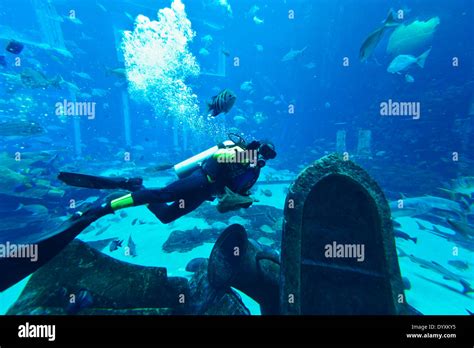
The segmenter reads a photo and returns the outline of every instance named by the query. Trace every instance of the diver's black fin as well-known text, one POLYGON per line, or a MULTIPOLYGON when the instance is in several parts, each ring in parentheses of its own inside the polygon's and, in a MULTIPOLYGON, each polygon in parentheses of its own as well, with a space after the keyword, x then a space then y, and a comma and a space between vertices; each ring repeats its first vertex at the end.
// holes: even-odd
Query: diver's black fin
POLYGON ((122 189, 134 192, 143 188, 143 179, 141 178, 108 177, 98 176, 94 176, 85 174, 66 172, 59 172, 58 179, 71 186, 86 188, 97 189, 122 189))
POLYGON ((92 223, 101 216, 97 216, 85 215, 75 220, 69 220, 64 224, 59 232, 48 238, 31 244, 35 249, 37 245, 36 254, 37 260, 30 258, 5 257, 0 259, 0 292, 15 284, 30 274, 34 272, 49 261, 58 254, 79 234, 92 223))

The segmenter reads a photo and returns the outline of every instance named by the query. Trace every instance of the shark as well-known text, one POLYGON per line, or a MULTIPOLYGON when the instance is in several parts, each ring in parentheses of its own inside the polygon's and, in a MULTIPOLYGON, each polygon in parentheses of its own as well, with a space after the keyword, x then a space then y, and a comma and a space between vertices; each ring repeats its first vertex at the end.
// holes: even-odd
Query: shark
POLYGON ((284 55, 282 59, 280 60, 283 62, 291 61, 302 55, 303 53, 307 48, 308 47, 304 47, 303 49, 297 50, 290 49, 290 51, 284 55))
POLYGON ((463 287, 463 294, 474 292, 474 290, 469 283, 463 278, 459 275, 454 273, 447 269, 445 267, 434 261, 429 261, 415 256, 411 254, 409 255, 401 249, 397 249, 399 250, 399 257, 408 257, 412 262, 417 264, 421 267, 435 272, 441 275, 444 279, 460 283, 463 287))
POLYGON ((429 213, 434 210, 439 210, 454 213, 462 217, 465 211, 462 205, 455 201, 444 198, 427 195, 427 196, 408 198, 404 198, 400 201, 394 201, 389 203, 393 218, 408 216, 412 217, 429 213))

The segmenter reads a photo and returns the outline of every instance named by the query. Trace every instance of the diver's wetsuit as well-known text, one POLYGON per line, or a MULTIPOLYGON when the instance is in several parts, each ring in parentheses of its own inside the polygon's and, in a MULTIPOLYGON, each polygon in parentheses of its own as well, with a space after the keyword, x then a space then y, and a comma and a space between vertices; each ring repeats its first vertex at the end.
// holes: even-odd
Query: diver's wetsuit
POLYGON ((194 210, 207 200, 211 201, 215 199, 217 195, 224 193, 224 188, 227 187, 237 194, 248 195, 248 191, 258 179, 260 171, 259 166, 251 166, 250 162, 242 163, 229 163, 224 160, 235 155, 236 151, 243 151, 241 147, 235 146, 230 148, 224 148, 219 150, 189 176, 172 183, 164 188, 154 189, 143 189, 111 201, 111 207, 113 211, 127 207, 148 204, 149 210, 153 212, 162 223, 169 223, 194 210))

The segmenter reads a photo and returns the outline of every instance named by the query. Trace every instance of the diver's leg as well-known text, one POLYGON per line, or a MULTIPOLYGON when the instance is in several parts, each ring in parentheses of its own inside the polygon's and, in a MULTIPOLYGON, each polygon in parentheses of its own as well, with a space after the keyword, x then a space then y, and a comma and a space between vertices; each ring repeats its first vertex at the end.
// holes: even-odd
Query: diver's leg
POLYGON ((211 194, 211 187, 207 177, 202 170, 198 170, 188 177, 178 180, 163 188, 157 189, 148 189, 140 190, 111 201, 111 208, 114 212, 119 209, 140 205, 155 203, 163 203, 179 201, 179 200, 195 196, 201 197, 205 195, 207 199, 211 194))
POLYGON ((163 224, 167 224, 178 219, 183 216, 194 210, 202 204, 206 199, 205 197, 194 196, 196 197, 189 197, 182 200, 184 201, 177 201, 169 205, 165 203, 154 203, 149 205, 148 208, 163 224))
POLYGON ((59 172, 58 179, 71 186, 87 188, 98 189, 124 189, 130 191, 136 191, 144 188, 142 184, 143 181, 142 178, 109 177, 100 176, 96 176, 84 174, 67 172, 59 172))

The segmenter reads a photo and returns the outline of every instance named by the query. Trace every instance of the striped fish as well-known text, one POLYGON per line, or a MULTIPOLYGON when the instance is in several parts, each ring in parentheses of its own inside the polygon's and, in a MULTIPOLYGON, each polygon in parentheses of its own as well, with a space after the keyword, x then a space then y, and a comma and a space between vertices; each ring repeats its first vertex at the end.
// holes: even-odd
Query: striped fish
POLYGON ((213 97, 209 103, 208 101, 208 106, 209 116, 215 117, 219 115, 221 112, 228 113, 233 106, 236 100, 236 96, 230 89, 225 89, 217 95, 213 97))

